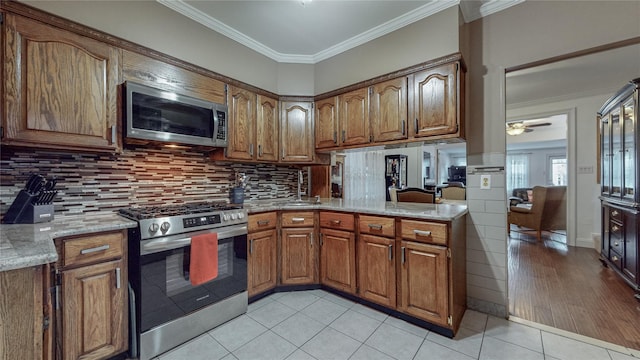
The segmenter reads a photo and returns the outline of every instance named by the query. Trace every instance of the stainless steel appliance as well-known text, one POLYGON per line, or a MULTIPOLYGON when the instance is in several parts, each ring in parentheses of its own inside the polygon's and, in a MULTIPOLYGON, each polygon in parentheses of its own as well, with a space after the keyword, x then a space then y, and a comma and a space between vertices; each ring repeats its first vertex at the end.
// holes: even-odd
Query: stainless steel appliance
POLYGON ((226 202, 202 202, 190 204, 120 209, 120 215, 138 221, 139 226, 129 230, 129 250, 130 324, 131 331, 130 354, 143 360, 150 359, 211 329, 233 318, 246 312, 248 302, 247 289, 247 211, 226 202), (216 232, 218 239, 218 275, 214 280, 195 286, 189 281, 190 244, 192 236, 216 232))
POLYGON ((228 143, 228 128, 227 119, 228 109, 226 105, 212 102, 162 90, 131 82, 126 82, 124 86, 125 92, 126 125, 125 130, 125 141, 136 143, 154 141, 212 147, 226 147, 228 143))

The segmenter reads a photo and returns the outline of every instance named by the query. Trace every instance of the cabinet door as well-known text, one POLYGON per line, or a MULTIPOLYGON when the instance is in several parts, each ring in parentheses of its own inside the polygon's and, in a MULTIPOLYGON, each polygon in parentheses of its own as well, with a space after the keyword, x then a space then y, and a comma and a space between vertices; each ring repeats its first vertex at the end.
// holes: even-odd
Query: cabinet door
POLYGON ((623 187, 622 196, 633 202, 636 197, 635 191, 636 187, 636 173, 638 170, 636 167, 636 157, 637 151, 636 146, 636 130, 637 126, 635 124, 638 120, 634 118, 634 100, 632 97, 622 105, 623 119, 622 139, 623 145, 623 154, 622 158, 623 164, 623 187))
POLYGON ((64 359, 102 359, 117 354, 126 350, 128 341, 128 322, 126 290, 127 286, 125 260, 120 260, 96 264, 62 272, 62 349, 61 353, 64 359))
POLYGON ((623 268, 622 270, 624 275, 628 277, 631 283, 638 284, 638 223, 640 220, 640 215, 629 212, 624 212, 624 233, 623 268))
POLYGON ((289 285, 312 284, 316 282, 316 262, 317 264, 315 253, 316 244, 314 242, 313 234, 314 228, 283 228, 282 232, 280 253, 281 255, 281 273, 280 280, 281 284, 289 285))
POLYGON ((447 327, 448 311, 448 271, 446 249, 445 247, 402 241, 401 246, 401 302, 400 307, 403 312, 430 322, 447 327))
POLYGON ((276 254, 277 234, 275 229, 248 234, 248 246, 249 250, 248 267, 248 295, 251 296, 275 287, 277 279, 276 276, 276 254))
POLYGON ((394 240, 381 237, 361 234, 358 240, 358 282, 359 296, 370 301, 392 308, 396 307, 396 277, 394 247, 394 240))
POLYGON ((601 193, 604 195, 611 195, 611 144, 610 131, 611 133, 610 124, 610 115, 606 114, 601 118, 600 129, 601 133, 600 137, 601 145, 601 193))
POLYGON ((113 151, 118 148, 117 123, 117 91, 120 50, 98 41, 12 14, 6 14, 4 30, 4 104, 3 124, 4 130, 3 144, 9 144, 50 148, 113 151))
POLYGON ((404 139, 408 138, 406 129, 408 112, 407 105, 407 81, 406 77, 402 77, 371 86, 371 110, 370 114, 371 118, 371 124, 374 142, 404 139))
POLYGON ((336 147, 338 144, 338 126, 337 122, 338 118, 337 109, 337 97, 331 97, 331 98, 320 100, 315 103, 315 145, 316 149, 329 148, 336 147))
POLYGON ((321 229, 321 269, 320 280, 321 284, 329 286, 345 292, 355 294, 356 290, 355 250, 355 237, 354 233, 329 229, 321 229))
POLYGON ((256 152, 255 156, 257 160, 264 161, 277 161, 278 151, 278 130, 279 122, 278 101, 264 96, 258 95, 257 100, 256 138, 256 152))
POLYGON ((363 88, 339 95, 339 117, 338 122, 340 129, 340 138, 339 142, 343 145, 349 145, 364 144, 370 141, 369 99, 368 88, 363 88))
POLYGON ((413 101, 414 137, 422 137, 456 133, 458 131, 457 112, 457 64, 450 64, 416 73, 413 78, 413 101))
POLYGON ((613 110, 610 115, 611 127, 611 195, 615 197, 620 197, 622 189, 623 163, 622 132, 622 123, 620 115, 620 109, 613 110))
POLYGON ((314 159, 314 135, 313 131, 314 127, 313 120, 313 102, 282 102, 280 122, 281 141, 280 145, 282 154, 281 162, 312 162, 314 159))
POLYGON ((226 149, 226 157, 230 159, 245 160, 252 160, 254 153, 255 132, 254 127, 255 122, 256 94, 247 90, 242 89, 232 86, 228 86, 228 97, 227 101, 229 112, 228 130, 230 135, 228 145, 226 149))

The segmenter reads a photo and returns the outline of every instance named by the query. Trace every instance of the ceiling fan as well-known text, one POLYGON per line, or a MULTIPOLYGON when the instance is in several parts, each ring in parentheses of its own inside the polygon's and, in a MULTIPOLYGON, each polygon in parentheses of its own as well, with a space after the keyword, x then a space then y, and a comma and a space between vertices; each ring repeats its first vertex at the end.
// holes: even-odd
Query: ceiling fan
POLYGON ((553 125, 549 122, 539 122, 517 121, 511 122, 506 122, 506 132, 508 135, 515 136, 522 134, 526 132, 532 132, 534 127, 546 126, 553 125))

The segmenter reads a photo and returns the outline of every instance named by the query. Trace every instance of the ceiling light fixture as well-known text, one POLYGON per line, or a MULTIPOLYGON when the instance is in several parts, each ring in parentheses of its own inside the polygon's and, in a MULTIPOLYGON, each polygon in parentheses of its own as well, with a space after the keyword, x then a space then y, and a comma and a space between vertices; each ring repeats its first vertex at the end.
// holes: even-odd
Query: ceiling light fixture
POLYGON ((522 123, 507 123, 506 126, 506 132, 508 135, 515 136, 519 135, 525 132, 526 126, 522 123))

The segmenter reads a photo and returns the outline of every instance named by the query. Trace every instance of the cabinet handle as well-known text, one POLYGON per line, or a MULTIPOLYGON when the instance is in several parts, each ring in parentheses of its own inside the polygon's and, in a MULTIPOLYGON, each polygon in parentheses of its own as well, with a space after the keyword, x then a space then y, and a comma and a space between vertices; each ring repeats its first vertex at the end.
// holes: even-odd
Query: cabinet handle
POLYGON ((342 130, 342 141, 344 144, 346 137, 346 131, 344 130, 342 130))
POLYGON ((415 121, 415 133, 417 136, 418 132, 418 118, 416 118, 415 121))
POLYGON ((403 265, 406 261, 405 249, 406 249, 405 247, 401 247, 401 262, 403 265))
POLYGON ((116 280, 116 289, 120 289, 121 285, 121 270, 118 266, 115 270, 116 280))
POLYGON ((323 245, 323 234, 321 233, 320 232, 319 237, 320 247, 324 246, 323 245))
POLYGON ((108 250, 110 247, 109 243, 104 245, 92 248, 80 250, 82 251, 80 253, 83 255, 100 251, 108 250))
POLYGON ((262 147, 261 145, 258 145, 258 156, 261 157, 263 156, 263 152, 262 147))
POLYGON ((112 125, 111 128, 111 144, 115 144, 117 139, 116 140, 117 134, 117 130, 116 125, 112 125))
POLYGON ((393 245, 388 245, 389 255, 389 260, 392 261, 393 257, 393 245))
POLYGON ((285 158, 285 151, 283 148, 281 151, 282 156, 282 160, 286 159, 285 158))
POLYGON ((368 224, 368 227, 373 230, 382 230, 383 226, 379 224, 368 224))
POLYGON ((403 137, 405 135, 406 121, 404 120, 402 120, 402 124, 401 125, 402 127, 401 128, 403 137))
POLYGON ((415 229, 413 231, 415 235, 428 237, 431 236, 431 231, 423 231, 415 229))
POLYGON ((60 305, 59 300, 60 296, 60 287, 61 286, 57 285, 55 287, 55 309, 58 310, 60 309, 60 305))
POLYGON ((313 233, 311 233, 310 236, 310 247, 313 247, 313 233))
POLYGON ((293 222, 304 222, 305 220, 305 218, 301 217, 295 217, 290 220, 293 222))
POLYGON ((249 254, 252 254, 253 252, 253 247, 254 239, 251 239, 250 242, 249 250, 249 254))
POLYGON ((613 210, 611 213, 611 215, 615 217, 619 215, 619 212, 617 210, 613 210))
POLYGON ((335 225, 339 225, 341 224, 341 220, 339 220, 333 219, 335 220, 330 220, 330 224, 335 225))
POLYGON ((334 131, 333 134, 333 140, 334 144, 337 144, 337 131, 334 131))
POLYGON ((257 225, 260 226, 268 225, 270 222, 270 220, 259 220, 258 222, 257 220, 257 225))
POLYGON ((254 148, 253 144, 250 144, 249 149, 249 155, 252 156, 253 156, 253 148, 254 148))

